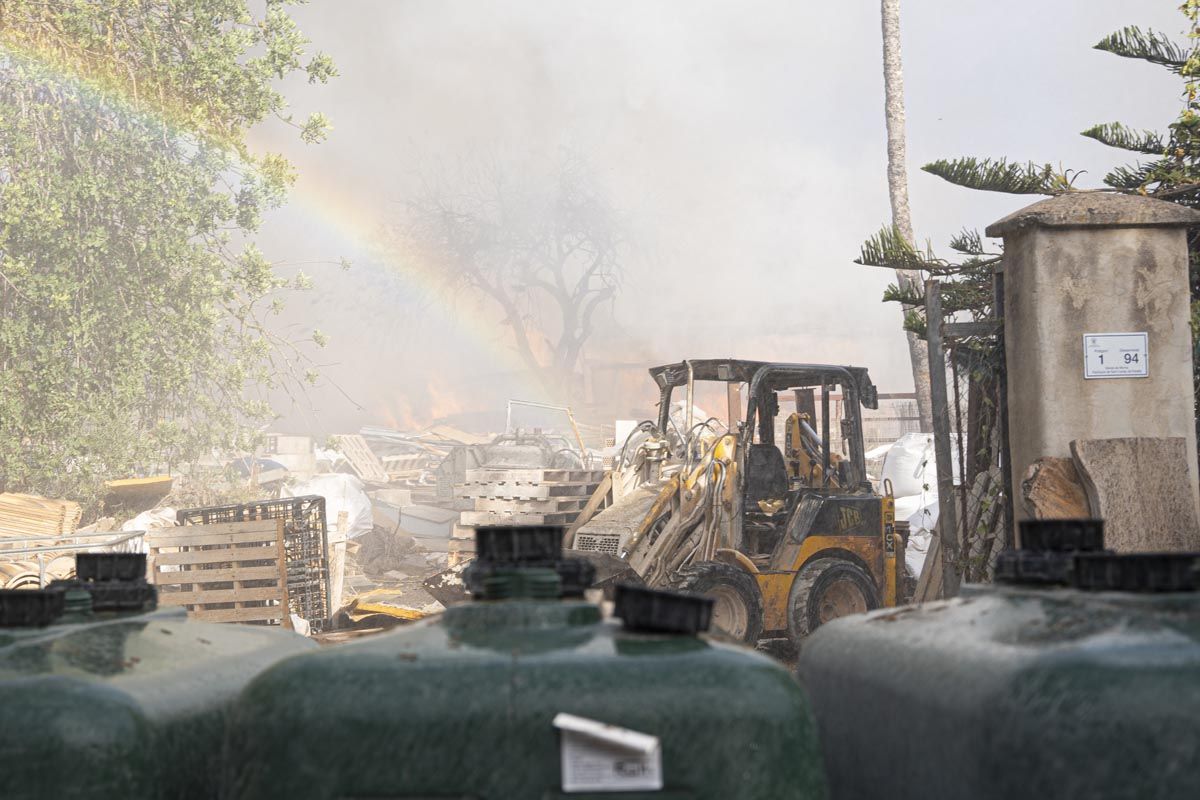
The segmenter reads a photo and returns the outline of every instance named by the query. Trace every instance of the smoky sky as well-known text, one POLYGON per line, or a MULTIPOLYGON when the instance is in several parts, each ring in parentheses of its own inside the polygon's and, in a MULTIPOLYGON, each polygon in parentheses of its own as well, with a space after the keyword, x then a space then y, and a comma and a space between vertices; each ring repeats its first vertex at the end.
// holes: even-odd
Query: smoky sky
MULTIPOLYGON (((862 240, 889 220, 878 2, 742 2, 363 0, 316 0, 293 11, 315 48, 332 54, 342 75, 324 87, 293 80, 284 87, 299 113, 323 110, 335 126, 327 143, 307 147, 280 126, 265 126, 253 135, 256 149, 284 152, 300 174, 292 202, 270 216, 258 240, 270 259, 304 268, 317 283, 314 292, 292 297, 281 325, 298 336, 319 327, 332 341, 318 357, 325 377, 301 404, 280 401, 281 427, 326 432, 356 429, 361 424, 421 423, 443 413, 502 408, 505 397, 537 393, 512 373, 498 314, 466 297, 451 303, 407 278, 374 247, 370 231, 388 221, 434 163, 550 158, 564 147, 581 153, 636 229, 639 253, 625 264, 622 293, 586 354, 595 361, 650 364, 690 357, 738 357, 867 365, 882 391, 911 391, 898 306, 879 302, 891 275, 851 263, 862 240), (347 273, 327 262, 342 255, 355 262, 347 273)), ((964 227, 979 228, 1036 199, 960 190, 918 169, 939 156, 986 155, 1051 162, 1085 172, 1078 186, 1098 186, 1107 169, 1131 159, 1077 134, 1094 123, 1114 121, 1162 130, 1179 112, 1181 81, 1160 68, 1092 50, 1102 36, 1132 23, 1183 36, 1178 0, 955 0, 905 0, 902 19, 912 215, 918 238, 948 256, 947 238, 964 227)))

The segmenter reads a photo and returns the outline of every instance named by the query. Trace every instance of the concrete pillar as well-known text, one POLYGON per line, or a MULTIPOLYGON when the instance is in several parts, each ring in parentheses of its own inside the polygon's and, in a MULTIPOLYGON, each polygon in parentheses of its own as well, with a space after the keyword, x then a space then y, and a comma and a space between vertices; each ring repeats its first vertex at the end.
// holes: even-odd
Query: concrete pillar
POLYGON ((1036 459, 1047 456, 1071 458, 1071 440, 1134 437, 1182 437, 1185 441, 1191 505, 1200 510, 1200 477, 1197 473, 1186 227, 1200 225, 1200 213, 1179 205, 1138 196, 1078 191, 1033 204, 987 227, 986 235, 1005 239, 1005 292, 1004 331, 1007 354, 1010 449, 1016 519, 1029 516, 1020 497, 1021 478, 1036 459), (1085 334, 1144 334, 1145 354, 1139 350, 1139 339, 1092 339, 1091 379, 1085 376, 1085 334), (1121 377, 1135 374, 1147 366, 1145 377, 1121 377))

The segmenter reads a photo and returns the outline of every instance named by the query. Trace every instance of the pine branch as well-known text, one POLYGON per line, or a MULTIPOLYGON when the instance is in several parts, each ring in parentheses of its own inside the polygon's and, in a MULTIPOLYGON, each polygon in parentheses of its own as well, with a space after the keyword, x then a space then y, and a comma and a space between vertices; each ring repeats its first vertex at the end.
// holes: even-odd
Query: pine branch
POLYGON ((1177 74, 1181 73, 1188 59, 1188 51, 1171 41, 1166 35, 1153 31, 1145 31, 1133 26, 1129 26, 1103 39, 1093 47, 1122 57, 1141 59, 1167 68, 1177 74))
POLYGON ((885 226, 862 244, 860 251, 860 256, 853 262, 860 265, 882 267, 898 270, 925 270, 931 266, 919 252, 903 236, 893 224, 892 226, 885 226))
POLYGON ((1037 165, 1031 162, 1022 164, 1009 162, 1003 158, 996 160, 967 157, 950 160, 940 160, 924 165, 921 169, 957 185, 979 190, 1019 194, 1055 194, 1070 190, 1072 179, 1063 171, 1056 172, 1051 164, 1037 165))
POLYGON ((986 254, 980 233, 976 230, 963 229, 960 233, 951 238, 949 243, 951 248, 965 255, 981 256, 986 254))
POLYGON ((1003 256, 999 254, 983 254, 989 257, 976 256, 972 255, 965 259, 958 265, 957 274, 977 273, 989 275, 994 271, 995 265, 1002 262, 1003 256))
POLYGON ((941 285, 943 313, 950 315, 962 311, 970 311, 975 318, 986 316, 992 301, 992 295, 990 274, 984 279, 943 281, 941 285))
POLYGON ((1112 188, 1129 191, 1141 189, 1150 183, 1154 183, 1158 181, 1157 175, 1165 163, 1161 160, 1127 166, 1116 167, 1104 177, 1103 182, 1112 188))
POLYGON ((908 332, 912 332, 922 339, 926 338, 927 328, 926 319, 922 310, 910 309, 905 314, 904 318, 903 329, 908 332))
POLYGON ((896 284, 889 284, 884 293, 882 300, 885 302, 899 302, 903 305, 908 306, 923 306, 925 301, 924 291, 919 291, 914 287, 901 287, 896 284))
POLYGON ((1082 132, 1081 135, 1095 140, 1108 146, 1148 155, 1160 156, 1166 151, 1166 145, 1161 134, 1147 130, 1137 131, 1117 122, 1096 125, 1082 132))

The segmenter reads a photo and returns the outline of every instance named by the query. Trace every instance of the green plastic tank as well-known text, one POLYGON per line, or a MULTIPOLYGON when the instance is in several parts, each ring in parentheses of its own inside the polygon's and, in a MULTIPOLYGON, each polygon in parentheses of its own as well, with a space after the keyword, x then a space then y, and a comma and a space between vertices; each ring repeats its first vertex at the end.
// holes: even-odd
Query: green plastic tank
POLYGON ((189 621, 183 608, 155 609, 155 588, 146 584, 144 554, 79 554, 76 581, 57 582, 47 589, 0 591, 0 797, 12 798, 211 798, 217 795, 224 727, 230 704, 252 676, 281 658, 315 648, 315 644, 293 633, 262 627, 208 624, 189 621))
POLYGON ((1102 525, 1097 519, 1024 523, 1021 550, 1004 552, 997 566, 997 586, 965 586, 959 598, 847 618, 823 627, 804 643, 798 672, 814 700, 832 798, 886 798, 890 800, 1084 798, 1091 800, 1200 799, 1200 554, 1113 554, 1102 550, 1102 525))
POLYGON ((562 528, 479 529, 476 560, 465 577, 474 599, 439 616, 392 632, 284 661, 250 683, 234 713, 224 796, 232 798, 346 798, 518 800, 524 798, 816 798, 826 796, 814 724, 803 691, 785 669, 761 654, 700 635, 711 617, 711 600, 627 586, 617 590, 616 611, 623 621, 602 620, 600 608, 581 597, 591 578, 589 564, 561 559, 562 528))

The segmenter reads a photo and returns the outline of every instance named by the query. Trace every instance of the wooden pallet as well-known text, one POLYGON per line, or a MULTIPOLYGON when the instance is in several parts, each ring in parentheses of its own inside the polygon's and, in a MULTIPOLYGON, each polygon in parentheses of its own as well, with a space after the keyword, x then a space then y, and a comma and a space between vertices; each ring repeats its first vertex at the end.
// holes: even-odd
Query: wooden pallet
POLYGON ((460 525, 467 526, 512 525, 567 525, 577 516, 577 512, 547 513, 508 513, 481 511, 463 511, 461 515, 460 525))
POLYGON ((286 583, 286 565, 282 519, 243 522, 193 525, 147 533, 151 581, 158 586, 160 603, 164 605, 184 605, 190 617, 207 622, 278 622, 291 629, 286 583))
POLYGON ((943 589, 943 579, 942 560, 940 550, 940 540, 936 529, 927 550, 923 567, 912 599, 912 603, 921 603, 940 599, 943 589))
POLYGON ((465 471, 465 480, 466 484, 554 484, 573 483, 598 484, 606 473, 602 470, 578 470, 542 468, 524 469, 479 468, 465 471))
POLYGON ((340 452, 345 455, 351 466, 361 479, 368 482, 385 483, 389 481, 389 477, 381 461, 369 447, 363 437, 357 434, 332 436, 340 452))
POLYGON ((475 483, 456 486, 456 496, 469 499, 482 499, 546 500, 554 498, 587 498, 594 492, 597 484, 580 482, 573 483, 541 484, 524 484, 502 483, 479 484, 475 483))
POLYGON ((481 498, 474 501, 474 510, 479 511, 503 513, 555 513, 578 512, 586 505, 588 498, 584 497, 577 498, 554 498, 547 500, 517 500, 481 498))

